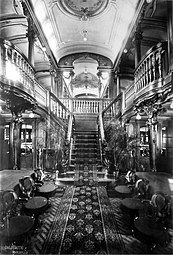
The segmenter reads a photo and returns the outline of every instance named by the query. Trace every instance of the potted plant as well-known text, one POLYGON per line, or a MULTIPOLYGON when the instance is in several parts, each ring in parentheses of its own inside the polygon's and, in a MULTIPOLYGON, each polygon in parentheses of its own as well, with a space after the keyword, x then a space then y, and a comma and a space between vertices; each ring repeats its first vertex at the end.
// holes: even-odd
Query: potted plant
POLYGON ((134 136, 129 136, 126 130, 125 126, 122 125, 119 121, 115 120, 111 120, 105 127, 105 137, 107 144, 107 145, 104 150, 105 152, 105 157, 109 164, 108 170, 110 174, 113 174, 114 170, 116 172, 116 176, 119 175, 120 170, 121 171, 126 171, 131 168, 135 168, 136 157, 135 152, 135 148, 137 141, 138 138, 134 136))

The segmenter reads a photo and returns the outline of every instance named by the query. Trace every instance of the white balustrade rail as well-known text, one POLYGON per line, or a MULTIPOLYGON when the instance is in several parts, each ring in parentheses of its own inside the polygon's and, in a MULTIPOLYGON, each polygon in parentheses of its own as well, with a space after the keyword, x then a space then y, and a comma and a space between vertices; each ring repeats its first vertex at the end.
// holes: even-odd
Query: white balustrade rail
POLYGON ((109 99, 102 99, 84 98, 80 99, 72 98, 62 98, 61 101, 71 112, 76 113, 90 113, 97 114, 107 107, 110 103, 111 100, 109 99))
POLYGON ((72 105, 73 113, 98 113, 99 111, 100 104, 100 100, 86 99, 73 99, 72 105))

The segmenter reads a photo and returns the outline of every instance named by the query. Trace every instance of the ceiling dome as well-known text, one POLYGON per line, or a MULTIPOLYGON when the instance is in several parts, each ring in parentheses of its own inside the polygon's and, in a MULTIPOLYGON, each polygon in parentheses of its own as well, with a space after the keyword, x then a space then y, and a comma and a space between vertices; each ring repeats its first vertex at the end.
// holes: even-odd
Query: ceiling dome
POLYGON ((89 18, 87 17, 92 17, 97 15, 103 12, 105 9, 108 3, 108 0, 70 0, 61 0, 59 3, 66 12, 72 15, 80 17, 82 20, 86 20, 89 18))

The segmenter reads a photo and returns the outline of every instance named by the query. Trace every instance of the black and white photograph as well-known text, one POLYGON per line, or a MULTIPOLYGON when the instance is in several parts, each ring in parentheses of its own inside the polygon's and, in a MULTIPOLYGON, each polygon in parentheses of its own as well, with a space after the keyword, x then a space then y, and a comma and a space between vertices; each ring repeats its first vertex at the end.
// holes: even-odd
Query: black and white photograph
POLYGON ((158 254, 162 255, 173 254, 173 0, 0 0, 0 254, 5 255, 91 255, 158 254))

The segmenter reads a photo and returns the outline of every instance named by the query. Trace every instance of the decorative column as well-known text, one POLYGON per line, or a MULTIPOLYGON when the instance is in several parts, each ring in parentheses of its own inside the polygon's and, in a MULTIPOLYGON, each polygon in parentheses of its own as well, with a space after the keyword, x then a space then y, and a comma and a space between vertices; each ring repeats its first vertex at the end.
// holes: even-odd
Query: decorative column
POLYGON ((60 70, 58 70, 56 74, 56 79, 55 77, 57 89, 57 96, 58 98, 62 98, 63 90, 63 72, 60 70))
POLYGON ((173 68, 173 2, 171 1, 167 1, 167 11, 168 9, 167 18, 168 16, 167 23, 167 27, 168 43, 168 53, 169 69, 172 70, 173 68))
POLYGON ((144 110, 148 117, 148 123, 147 121, 148 129, 149 144, 150 160, 150 166, 153 172, 157 171, 156 168, 157 149, 157 126, 158 122, 157 120, 158 112, 162 110, 161 104, 152 104, 152 101, 151 104, 149 106, 145 106, 144 109, 144 110))
POLYGON ((115 98, 117 95, 117 72, 112 71, 110 74, 109 89, 109 94, 110 98, 115 98))
POLYGON ((50 71, 51 81, 51 92, 56 95, 57 89, 55 85, 55 73, 56 73, 54 69, 52 67, 50 71))
POLYGON ((37 135, 36 131, 37 127, 37 122, 35 117, 32 122, 32 145, 33 161, 33 168, 35 169, 37 166, 37 135))
POLYGON ((20 153, 21 149, 21 132, 22 116, 21 112, 15 111, 14 112, 12 108, 11 110, 12 114, 12 121, 10 125, 10 160, 10 164, 9 164, 11 169, 16 170, 20 169, 21 165, 20 153))
POLYGON ((28 31, 26 35, 28 38, 28 60, 30 64, 34 67, 34 43, 36 39, 36 29, 32 19, 30 15, 24 2, 25 1, 22 1, 22 5, 25 16, 27 16, 28 24, 28 31))
POLYGON ((138 64, 141 59, 141 47, 142 33, 140 28, 138 28, 135 33, 134 43, 135 47, 135 68, 136 68, 138 64))
POLYGON ((132 158, 133 164, 132 162, 133 169, 136 169, 134 170, 139 171, 140 167, 138 163, 138 160, 136 160, 140 158, 140 120, 137 120, 136 118, 135 123, 133 123, 133 128, 134 126, 136 140, 135 145, 134 151, 132 151, 132 158))
POLYGON ((33 67, 34 67, 34 43, 36 39, 36 34, 34 30, 34 27, 33 22, 29 17, 28 22, 28 35, 27 33, 29 45, 28 46, 28 60, 33 67))
POLYGON ((119 68, 118 68, 115 74, 116 76, 116 95, 117 97, 120 93, 120 73, 119 68))
POLYGON ((98 87, 99 97, 101 97, 102 81, 101 83, 102 72, 99 70, 97 74, 99 80, 98 83, 98 87))

